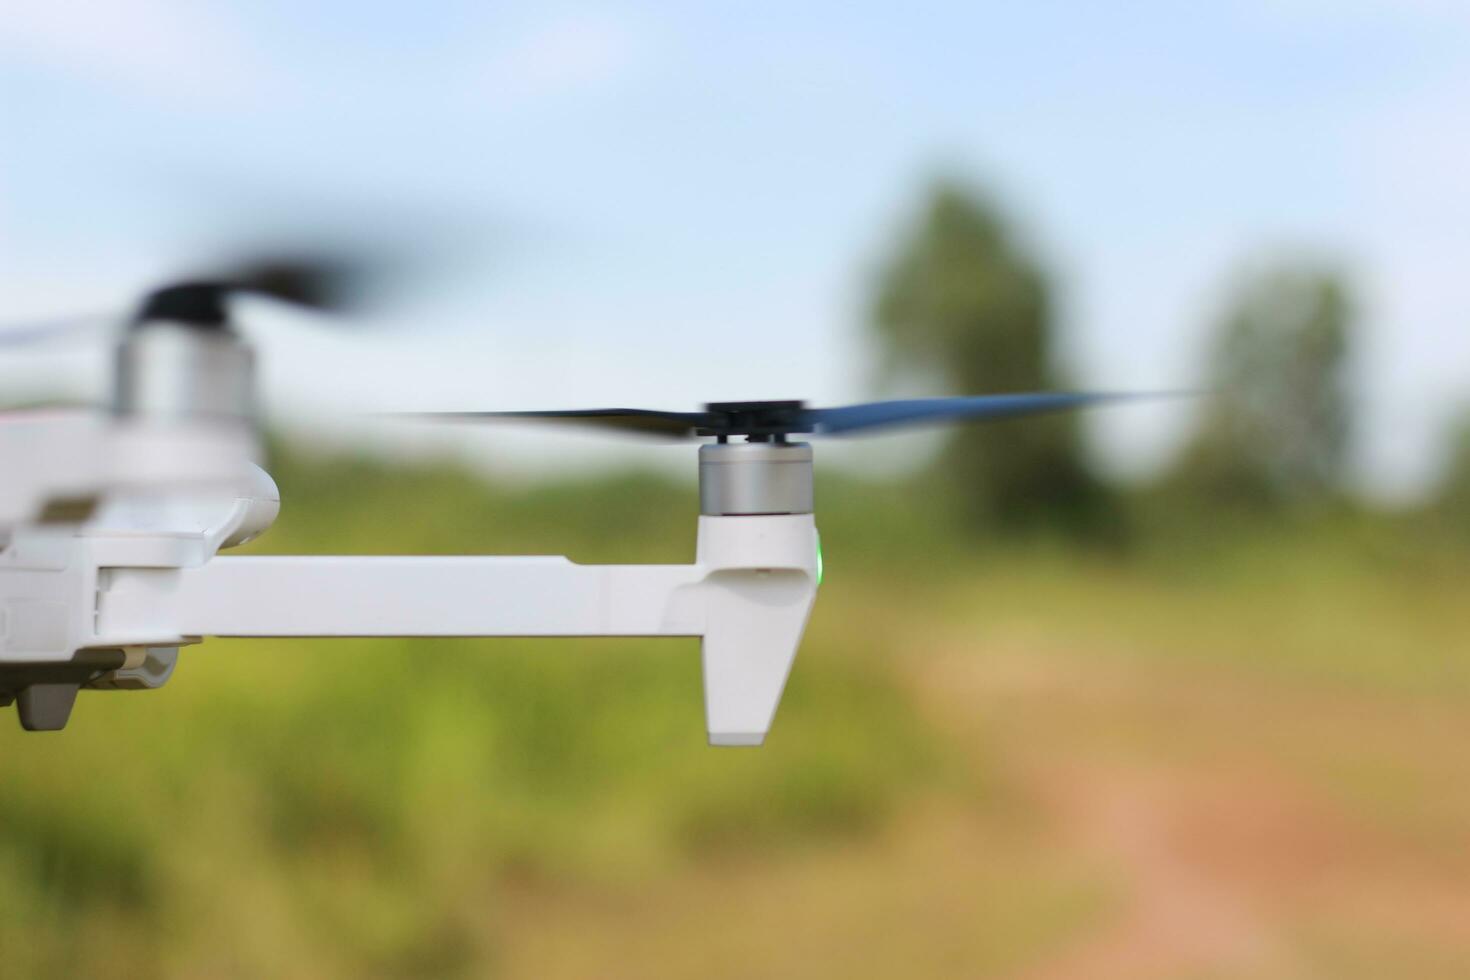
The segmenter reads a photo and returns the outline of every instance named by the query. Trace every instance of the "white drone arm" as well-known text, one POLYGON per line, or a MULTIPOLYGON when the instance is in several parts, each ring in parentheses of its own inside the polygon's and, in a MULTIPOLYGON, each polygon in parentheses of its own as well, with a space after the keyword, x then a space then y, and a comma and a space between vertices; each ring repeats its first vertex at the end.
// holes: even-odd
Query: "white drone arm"
POLYGON ((219 557, 193 568, 107 568, 99 578, 95 647, 170 646, 204 636, 701 636, 708 726, 712 745, 759 745, 768 731, 816 592, 817 541, 813 518, 808 515, 700 517, 697 561, 691 565, 579 565, 561 557, 219 557))

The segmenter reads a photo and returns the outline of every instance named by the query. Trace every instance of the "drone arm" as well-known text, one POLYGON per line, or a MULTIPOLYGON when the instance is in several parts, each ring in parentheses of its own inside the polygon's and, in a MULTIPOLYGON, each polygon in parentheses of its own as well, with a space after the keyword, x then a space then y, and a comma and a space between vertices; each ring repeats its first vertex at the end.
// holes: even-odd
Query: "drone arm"
POLYGON ((389 636, 552 636, 699 635, 702 631, 701 611, 685 590, 700 579, 698 566, 580 566, 560 557, 331 557, 222 557, 189 569, 116 569, 105 591, 101 605, 103 631, 114 636, 157 636, 160 631, 185 636, 296 637, 389 636))
POLYGON ((691 565, 580 566, 560 557, 267 557, 217 558, 194 568, 108 568, 99 580, 98 646, 163 645, 201 636, 701 636, 709 740, 715 745, 759 745, 770 726, 816 593, 817 534, 810 515, 701 517, 697 561, 691 565))
POLYGON ((815 580, 799 570, 774 570, 764 573, 718 572, 710 577, 706 604, 707 626, 701 646, 707 723, 711 744, 726 746, 760 746, 772 723, 815 596, 815 580))
POLYGON ((820 544, 811 513, 779 516, 700 517, 698 563, 711 570, 705 583, 705 628, 702 651, 707 726, 711 745, 754 746, 762 744, 774 718, 819 585, 820 544))

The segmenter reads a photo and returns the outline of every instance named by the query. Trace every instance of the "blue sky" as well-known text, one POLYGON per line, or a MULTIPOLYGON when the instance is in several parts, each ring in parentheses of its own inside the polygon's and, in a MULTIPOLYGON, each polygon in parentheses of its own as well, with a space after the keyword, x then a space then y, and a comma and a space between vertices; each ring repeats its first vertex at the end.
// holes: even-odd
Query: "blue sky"
MULTIPOLYGON (((705 400, 803 396, 822 403, 870 394, 870 355, 861 332, 867 275, 929 174, 964 174, 1000 195, 1060 280, 1067 366, 1081 385, 1175 388, 1198 380, 1204 330, 1234 270, 1258 255, 1301 249, 1327 252, 1353 272, 1362 291, 1365 483, 1384 493, 1409 491, 1430 476, 1443 426, 1470 394, 1470 5, 1429 0, 1257 0, 1228 5, 1058 3, 554 4, 0 0, 0 294, 5 318, 118 306, 143 283, 246 228, 290 224, 312 209, 280 204, 321 196, 354 209, 347 232, 409 234, 392 215, 431 213, 475 234, 480 245, 378 317, 396 328, 349 336, 261 306, 249 308, 274 415, 348 440, 380 436, 342 416, 358 409, 636 404, 686 407, 705 400)), ((1185 420, 1177 407, 1115 410, 1090 422, 1104 456, 1121 467, 1147 467, 1167 452, 1185 420)), ((100 356, 28 353, 0 366, 0 382, 17 391, 100 383, 100 356)), ((452 435, 472 453, 522 467, 606 456, 586 440, 452 435)), ((649 461, 668 449, 607 449, 649 461)), ((417 446, 424 435, 397 432, 388 445, 417 446)))

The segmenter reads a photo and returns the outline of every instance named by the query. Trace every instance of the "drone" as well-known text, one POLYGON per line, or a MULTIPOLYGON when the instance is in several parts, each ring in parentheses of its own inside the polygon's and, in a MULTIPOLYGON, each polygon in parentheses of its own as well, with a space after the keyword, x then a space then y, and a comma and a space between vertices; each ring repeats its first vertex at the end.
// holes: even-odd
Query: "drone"
POLYGON ((586 565, 561 557, 219 556, 267 531, 280 513, 281 495, 262 463, 253 351, 230 319, 231 299, 247 293, 314 310, 338 310, 340 276, 317 263, 275 260, 172 283, 148 293, 116 341, 111 405, 104 409, 0 413, 0 705, 15 704, 24 730, 64 729, 80 690, 144 690, 162 687, 174 673, 180 649, 209 637, 699 637, 706 725, 711 746, 759 746, 772 724, 823 574, 820 541, 814 518, 813 447, 804 437, 858 435, 912 425, 1022 417, 1141 397, 1127 394, 1048 393, 914 399, 814 409, 801 401, 715 402, 695 412, 624 408, 562 411, 409 413, 416 418, 568 425, 697 443, 699 514, 695 558, 688 564, 586 565))

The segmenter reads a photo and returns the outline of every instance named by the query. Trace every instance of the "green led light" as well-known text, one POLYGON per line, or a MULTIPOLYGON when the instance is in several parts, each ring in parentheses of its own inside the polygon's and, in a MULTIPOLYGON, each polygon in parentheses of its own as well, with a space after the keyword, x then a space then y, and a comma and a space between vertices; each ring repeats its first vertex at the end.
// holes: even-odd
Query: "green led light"
POLYGON ((819 531, 816 534, 816 583, 819 587, 822 584, 824 571, 824 564, 819 531))

